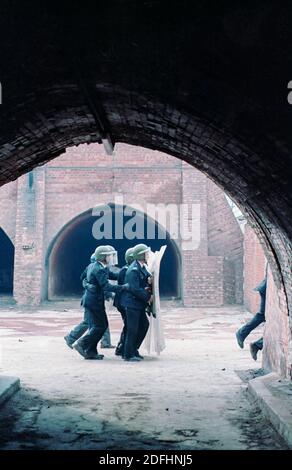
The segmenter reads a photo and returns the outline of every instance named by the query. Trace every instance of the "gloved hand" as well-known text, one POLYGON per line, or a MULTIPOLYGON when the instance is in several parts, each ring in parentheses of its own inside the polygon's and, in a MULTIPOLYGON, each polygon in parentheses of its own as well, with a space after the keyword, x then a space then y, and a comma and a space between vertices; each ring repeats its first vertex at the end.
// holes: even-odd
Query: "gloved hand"
POLYGON ((152 314, 153 318, 156 318, 156 314, 153 312, 152 307, 152 306, 148 304, 146 307, 145 311, 148 316, 150 317, 152 314))
POLYGON ((149 276, 147 280, 148 284, 151 285, 153 284, 153 276, 149 276))
POLYGON ((152 312, 151 311, 151 306, 148 304, 145 309, 146 314, 150 317, 152 312))

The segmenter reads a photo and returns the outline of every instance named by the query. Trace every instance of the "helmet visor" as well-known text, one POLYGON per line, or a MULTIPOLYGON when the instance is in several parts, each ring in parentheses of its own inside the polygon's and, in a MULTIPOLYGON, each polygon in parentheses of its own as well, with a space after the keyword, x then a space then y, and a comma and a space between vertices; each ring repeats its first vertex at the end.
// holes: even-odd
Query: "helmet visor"
POLYGON ((114 266, 118 264, 118 253, 116 251, 111 253, 106 256, 106 261, 109 266, 114 266))
POLYGON ((147 264, 149 260, 151 255, 150 256, 151 251, 150 248, 149 250, 145 252, 144 257, 145 255, 145 261, 147 264))

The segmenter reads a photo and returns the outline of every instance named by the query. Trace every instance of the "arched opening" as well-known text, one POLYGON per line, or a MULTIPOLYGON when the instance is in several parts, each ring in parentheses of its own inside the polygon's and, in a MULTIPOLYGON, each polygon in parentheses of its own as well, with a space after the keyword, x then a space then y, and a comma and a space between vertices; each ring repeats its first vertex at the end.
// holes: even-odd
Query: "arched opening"
POLYGON ((14 246, 10 239, 0 227, 0 294, 5 295, 12 295, 13 291, 13 286, 14 264, 14 246))
POLYGON ((145 213, 141 213, 133 209, 132 215, 123 215, 124 206, 110 204, 107 208, 111 210, 111 237, 107 236, 98 241, 93 235, 94 224, 98 219, 98 215, 93 215, 91 210, 80 215, 66 225, 54 239, 48 251, 47 259, 48 279, 48 299, 50 300, 62 297, 80 296, 82 292, 82 286, 80 280, 80 275, 89 262, 91 255, 99 244, 111 244, 117 249, 119 257, 119 267, 123 266, 126 250, 138 243, 147 243, 154 252, 163 245, 168 245, 161 263, 160 272, 160 294, 163 299, 179 299, 181 295, 180 281, 181 277, 181 259, 179 250, 175 241, 171 239, 169 233, 163 230, 159 224, 145 213), (137 237, 130 239, 126 237, 121 238, 116 236, 118 223, 123 217, 123 229, 133 215, 143 229, 141 234, 137 232, 137 237), (155 238, 148 239, 147 233, 155 234, 155 238))
POLYGON ((11 21, 23 35, 23 48, 17 47, 18 35, 3 42, 3 57, 23 64, 21 88, 15 74, 16 67, 7 66, 2 80, 9 84, 8 95, 14 97, 1 105, 1 166, 0 185, 61 154, 67 147, 81 143, 109 141, 128 143, 162 151, 186 161, 206 174, 224 190, 242 210, 264 245, 285 319, 292 310, 291 265, 292 261, 291 194, 291 149, 290 108, 285 98, 288 80, 279 76, 279 69, 288 76, 291 69, 290 56, 285 50, 291 39, 291 28, 281 28, 291 12, 286 5, 266 5, 261 8, 239 7, 236 2, 223 10, 195 2, 193 11, 189 11, 187 5, 165 9, 164 2, 135 2, 118 2, 114 8, 94 9, 72 8, 68 24, 59 8, 33 10, 29 31, 26 22, 29 12, 26 5, 16 10, 8 8, 2 18, 4 32, 8 39, 11 35, 11 21), (40 86, 36 87, 32 75, 31 63, 37 68, 40 86), (251 25, 255 34, 249 35, 249 28, 242 28, 242 18, 251 25), (75 57, 70 60, 73 47, 75 57), (85 33, 76 35, 77 30, 85 33))

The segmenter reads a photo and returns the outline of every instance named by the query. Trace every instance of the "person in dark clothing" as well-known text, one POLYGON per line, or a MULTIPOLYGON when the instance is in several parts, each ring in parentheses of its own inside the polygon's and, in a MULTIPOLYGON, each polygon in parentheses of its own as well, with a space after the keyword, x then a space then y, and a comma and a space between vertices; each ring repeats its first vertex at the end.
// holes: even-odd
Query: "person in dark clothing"
POLYGON ((114 292, 116 293, 129 287, 126 285, 115 285, 109 282, 109 278, 117 280, 118 275, 111 272, 107 267, 113 263, 113 256, 117 254, 111 246, 99 246, 95 251, 96 262, 91 264, 88 268, 84 285, 85 289, 85 293, 83 302, 84 308, 88 311, 89 327, 88 333, 76 342, 73 347, 86 359, 103 359, 104 356, 97 353, 97 345, 104 334, 108 326, 108 321, 105 309, 105 292, 114 292))
MULTIPOLYGON (((124 348, 127 328, 126 317, 126 310, 124 304, 125 291, 120 292, 115 295, 113 306, 114 305, 120 313, 124 324, 115 352, 117 356, 124 356, 124 348)), ((129 267, 133 260, 133 252, 134 248, 129 248, 125 254, 125 259, 126 263, 121 269, 119 273, 118 280, 118 285, 122 285, 125 283, 125 279, 126 273, 129 267)))
MULTIPOLYGON (((89 326, 89 313, 87 309, 84 309, 84 315, 83 320, 68 333, 64 338, 65 341, 69 348, 73 349, 73 344, 88 330, 89 326)), ((85 268, 80 277, 80 279, 84 288, 84 292, 81 301, 81 306, 83 306, 85 291, 85 287, 83 282, 85 282, 87 271, 90 265, 91 264, 96 262, 96 258, 93 252, 90 259, 90 264, 85 268)), ((109 327, 105 332, 101 340, 101 345, 102 343, 104 348, 114 347, 111 344, 109 327)))
MULTIPOLYGON (((253 330, 262 323, 265 322, 265 315, 266 293, 266 285, 267 283, 266 278, 253 290, 259 292, 261 299, 260 306, 259 310, 250 321, 241 327, 236 333, 236 338, 239 346, 242 348, 244 347, 244 340, 250 333, 253 330)), ((260 338, 257 342, 251 343, 250 350, 253 358, 256 360, 256 355, 257 351, 263 349, 263 338, 260 338)))
POLYGON ((145 311, 147 304, 152 302, 153 298, 149 291, 149 287, 151 276, 145 267, 147 260, 147 255, 150 251, 149 247, 143 244, 139 244, 134 247, 133 254, 134 260, 128 269, 126 274, 125 281, 129 286, 129 291, 126 291, 124 298, 124 303, 126 310, 126 320, 127 328, 124 351, 124 358, 126 361, 133 362, 140 361, 142 358, 139 353, 139 348, 143 341, 148 330, 149 324, 145 311))

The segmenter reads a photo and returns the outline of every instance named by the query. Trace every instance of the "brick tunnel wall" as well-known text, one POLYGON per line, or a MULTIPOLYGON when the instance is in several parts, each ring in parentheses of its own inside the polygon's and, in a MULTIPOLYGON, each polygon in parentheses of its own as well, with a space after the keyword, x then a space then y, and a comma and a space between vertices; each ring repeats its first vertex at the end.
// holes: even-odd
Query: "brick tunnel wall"
MULTIPOLYGON (((277 288, 270 269, 268 266, 267 275, 267 285, 266 308, 265 312, 266 320, 264 331, 263 367, 269 371, 275 371, 284 377, 291 377, 291 331, 289 325, 289 319, 286 298, 284 291, 277 288)), ((257 313, 260 302, 260 296, 253 289, 264 278, 266 270, 266 260, 263 249, 256 234, 250 226, 246 224, 244 235, 244 303, 247 309, 253 313, 257 313)))
POLYGON ((270 268, 268 270, 267 287, 266 312, 265 310, 266 320, 264 336, 263 367, 267 370, 272 370, 277 372, 283 377, 288 377, 292 378, 291 357, 291 330, 289 324, 289 319, 286 298, 284 292, 276 287, 270 268))
POLYGON ((260 298, 257 292, 253 290, 262 280, 265 276, 265 272, 266 260, 263 249, 253 229, 247 224, 245 225, 244 239, 244 303, 248 310, 253 313, 257 313, 260 303, 260 298))

